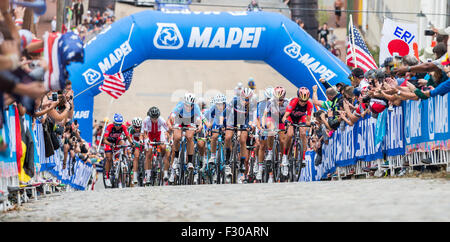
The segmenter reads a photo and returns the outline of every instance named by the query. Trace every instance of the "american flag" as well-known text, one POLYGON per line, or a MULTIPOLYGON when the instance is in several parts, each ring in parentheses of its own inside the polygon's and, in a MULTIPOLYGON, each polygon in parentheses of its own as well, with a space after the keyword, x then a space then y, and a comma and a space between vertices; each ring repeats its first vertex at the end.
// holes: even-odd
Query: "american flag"
POLYGON ((104 79, 103 83, 104 84, 99 87, 100 91, 102 91, 108 94, 114 98, 117 99, 129 88, 133 75, 133 69, 131 69, 123 73, 119 72, 113 75, 106 74, 102 74, 104 75, 104 79))
POLYGON ((352 30, 349 31, 349 37, 347 49, 347 53, 346 62, 348 66, 355 67, 360 67, 365 72, 371 69, 376 69, 378 68, 375 61, 367 47, 358 30, 353 25, 353 35, 354 33, 353 39, 351 38, 352 30), (357 66, 355 66, 353 56, 355 56, 357 62, 357 66), (354 38, 355 43, 356 44, 352 43, 354 38), (354 53, 352 53, 353 47, 354 49, 354 53))

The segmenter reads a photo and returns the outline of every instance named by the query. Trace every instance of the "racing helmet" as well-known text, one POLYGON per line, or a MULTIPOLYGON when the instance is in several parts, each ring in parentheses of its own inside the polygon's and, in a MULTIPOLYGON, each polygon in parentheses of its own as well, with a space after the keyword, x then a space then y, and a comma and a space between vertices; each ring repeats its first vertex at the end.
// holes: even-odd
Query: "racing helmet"
POLYGON ((273 97, 273 87, 267 87, 264 92, 264 95, 266 99, 269 99, 273 97))
POLYGON ((308 101, 310 96, 310 94, 309 89, 305 87, 301 87, 301 89, 300 87, 297 93, 298 98, 302 101, 308 101))
POLYGON ((191 93, 186 93, 184 99, 184 103, 187 104, 194 104, 195 102, 195 95, 191 93))
POLYGON ((113 118, 114 124, 119 124, 117 125, 122 124, 123 124, 123 116, 120 114, 116 113, 113 118))
POLYGON ((220 94, 216 95, 215 99, 215 103, 217 104, 226 103, 226 99, 227 100, 225 95, 223 94, 220 94))
POLYGON ((273 89, 273 97, 279 100, 281 99, 285 99, 284 98, 286 94, 286 91, 284 87, 278 86, 273 89))
POLYGON ((241 98, 244 99, 248 99, 252 97, 253 95, 253 90, 249 88, 243 88, 240 94, 241 98))
POLYGON ((133 127, 142 127, 142 119, 139 117, 135 117, 132 121, 132 123, 133 127))
POLYGON ((154 106, 155 107, 151 107, 148 111, 147 114, 150 118, 155 119, 159 118, 160 114, 160 112, 159 108, 158 108, 154 106))

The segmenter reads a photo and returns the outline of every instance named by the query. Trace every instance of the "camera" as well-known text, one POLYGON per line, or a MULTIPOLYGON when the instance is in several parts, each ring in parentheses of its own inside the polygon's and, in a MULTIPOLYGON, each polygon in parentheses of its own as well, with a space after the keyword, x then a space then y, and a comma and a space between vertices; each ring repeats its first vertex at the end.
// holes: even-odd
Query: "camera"
POLYGON ((30 69, 33 69, 39 66, 39 61, 35 60, 31 62, 28 64, 28 65, 30 69))
POLYGON ((50 100, 54 101, 57 101, 58 99, 58 94, 55 92, 53 92, 52 95, 52 99, 50 100))
POLYGON ((425 36, 432 36, 436 33, 432 30, 425 30, 424 33, 425 36))

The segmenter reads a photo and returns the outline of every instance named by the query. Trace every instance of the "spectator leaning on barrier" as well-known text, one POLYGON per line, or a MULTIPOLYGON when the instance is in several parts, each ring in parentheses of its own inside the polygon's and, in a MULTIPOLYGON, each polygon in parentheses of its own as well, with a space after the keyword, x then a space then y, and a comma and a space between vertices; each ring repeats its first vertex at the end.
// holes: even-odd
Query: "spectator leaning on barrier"
MULTIPOLYGON (((44 143, 45 157, 49 157, 55 154, 59 154, 58 149, 64 148, 64 161, 69 155, 73 158, 77 153, 86 154, 87 143, 80 138, 77 122, 72 120, 74 111, 73 92, 65 67, 72 62, 81 62, 84 58, 84 52, 79 38, 71 32, 61 36, 56 54, 60 62, 52 65, 53 70, 59 68, 60 77, 55 75, 54 79, 49 78, 44 86, 45 73, 49 71, 47 59, 43 58, 44 46, 44 41, 39 39, 26 29, 22 29, 23 18, 25 9, 20 7, 10 10, 9 1, 1 0, 0 5, 0 98, 0 105, 3 109, 0 116, 3 116, 5 110, 11 105, 16 108, 20 116, 27 114, 32 118, 32 124, 34 128, 37 122, 41 123, 44 143), (63 143, 63 138, 67 138, 65 144, 70 145, 69 150, 63 143), (67 49, 71 51, 61 51, 67 49)), ((34 147, 28 140, 26 144, 27 152, 34 147)), ((0 149, 6 145, 0 136, 0 149)), ((0 117, 0 128, 3 128, 4 117, 0 117)), ((27 134, 24 138, 30 138, 27 134)), ((57 29, 53 28, 52 33, 57 29)))

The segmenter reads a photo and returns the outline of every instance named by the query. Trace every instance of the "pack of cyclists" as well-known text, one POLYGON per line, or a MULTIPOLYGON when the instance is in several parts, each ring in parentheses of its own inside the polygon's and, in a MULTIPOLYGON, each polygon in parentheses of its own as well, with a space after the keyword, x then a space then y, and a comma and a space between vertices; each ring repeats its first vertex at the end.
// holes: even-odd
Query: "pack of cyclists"
POLYGON ((177 103, 166 121, 162 116, 158 107, 150 107, 145 118, 135 117, 128 128, 121 114, 115 113, 111 124, 107 125, 101 145, 104 145, 105 158, 104 165, 105 187, 111 187, 110 175, 114 151, 122 148, 129 159, 131 184, 138 184, 142 172, 142 185, 157 184, 155 173, 159 173, 161 184, 245 183, 250 182, 273 182, 280 181, 280 177, 287 177, 290 171, 296 173, 294 181, 300 176, 301 164, 295 164, 296 169, 288 169, 293 164, 288 161, 297 153, 296 157, 304 157, 307 147, 307 130, 310 125, 313 105, 310 99, 310 91, 304 87, 298 88, 297 96, 289 100, 286 96, 286 89, 280 86, 266 88, 262 100, 258 101, 253 88, 245 88, 241 85, 236 88, 234 97, 230 100, 223 94, 218 94, 209 101, 209 109, 204 100, 198 100, 193 93, 186 93, 183 99, 177 103), (272 171, 268 172, 269 162, 278 162, 271 165, 272 171), (301 146, 293 146, 293 142, 300 142, 301 146), (205 176, 214 176, 210 179, 205 179, 205 176), (279 172, 273 169, 279 166, 279 172), (191 183, 185 179, 194 179, 191 183), (298 136, 300 140, 293 140, 298 136))

